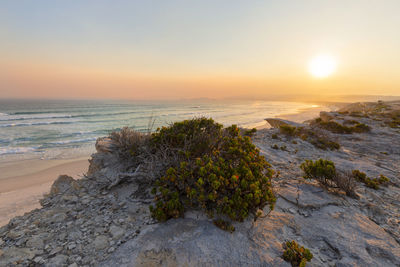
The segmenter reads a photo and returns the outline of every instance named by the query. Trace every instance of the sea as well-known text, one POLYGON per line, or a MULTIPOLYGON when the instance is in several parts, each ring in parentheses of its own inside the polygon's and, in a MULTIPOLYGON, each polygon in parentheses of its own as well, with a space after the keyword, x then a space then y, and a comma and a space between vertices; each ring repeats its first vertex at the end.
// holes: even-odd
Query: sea
POLYGON ((30 159, 34 158, 47 159, 54 159, 71 158, 88 155, 95 152, 94 143, 98 137, 107 136, 110 132, 120 129, 125 126, 131 127, 139 131, 153 131, 159 127, 168 125, 174 122, 195 117, 210 117, 225 126, 235 124, 241 127, 250 128, 265 125, 265 118, 278 116, 282 114, 293 114, 315 106, 308 103, 268 101, 238 101, 206 100, 156 101, 80 100, 11 100, 2 99, 0 103, 0 161, 10 161, 20 159, 30 159))

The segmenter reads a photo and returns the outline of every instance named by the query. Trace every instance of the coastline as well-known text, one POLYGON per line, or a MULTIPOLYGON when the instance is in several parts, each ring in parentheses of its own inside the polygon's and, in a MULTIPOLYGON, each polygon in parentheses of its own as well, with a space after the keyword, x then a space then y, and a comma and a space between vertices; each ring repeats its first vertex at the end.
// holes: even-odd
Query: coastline
POLYGON ((39 201, 44 194, 48 192, 53 182, 59 175, 64 174, 71 176, 76 179, 81 178, 87 170, 89 165, 88 158, 84 158, 80 157, 75 159, 64 159, 42 160, 38 159, 24 160, 12 163, 3 164, 0 168, 0 226, 5 225, 12 218, 16 216, 22 215, 26 212, 40 207, 39 201))
MULTIPOLYGON (((52 184, 59 175, 65 174, 71 176, 75 179, 81 178, 88 168, 90 155, 85 155, 79 154, 77 158, 61 159, 27 159, 3 162, 1 163, 0 172, 0 226, 5 225, 10 219, 40 207, 39 201, 44 194, 48 192, 52 184)), ((320 111, 331 110, 329 106, 322 105, 315 107, 301 109, 296 113, 276 115, 275 117, 300 122, 311 119, 318 116, 320 111)), ((270 128, 269 124, 266 121, 265 124, 257 127, 257 129, 270 128)))

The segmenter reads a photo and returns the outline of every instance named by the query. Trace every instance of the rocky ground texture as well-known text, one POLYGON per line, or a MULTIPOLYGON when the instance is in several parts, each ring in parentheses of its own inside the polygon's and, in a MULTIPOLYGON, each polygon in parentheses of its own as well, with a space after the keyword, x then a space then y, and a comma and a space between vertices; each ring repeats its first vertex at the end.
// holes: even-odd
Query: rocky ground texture
MULTIPOLYGON (((277 202, 274 211, 265 210, 263 216, 254 222, 251 218, 243 223, 234 223, 236 231, 231 234, 218 228, 202 212, 187 212, 184 218, 170 220, 165 223, 158 223, 151 218, 148 207, 154 201, 149 193, 151 186, 145 181, 130 178, 135 171, 127 159, 121 159, 117 147, 109 138, 98 139, 96 146, 98 152, 93 155, 86 178, 78 180, 62 175, 56 180, 50 192, 41 202, 43 207, 11 220, 9 224, 0 229, 0 266, 160 266, 291 266, 282 259, 282 242, 293 240, 310 249, 314 256, 308 266, 400 266, 400 131, 384 113, 399 109, 400 102, 384 103, 355 103, 337 112, 321 113, 321 120, 342 123, 356 120, 371 127, 368 133, 337 134, 318 128, 326 137, 340 144, 339 150, 323 150, 297 136, 282 134, 278 128, 259 130, 253 140, 276 172, 273 181, 277 202), (361 170, 372 178, 382 174, 390 178, 390 183, 375 190, 358 183, 355 197, 351 198, 340 192, 331 192, 312 181, 305 180, 299 166, 305 159, 330 159, 342 171, 361 170)), ((273 127, 291 123, 277 119, 267 119, 273 127)), ((309 121, 299 125, 313 131, 318 127, 309 121)))

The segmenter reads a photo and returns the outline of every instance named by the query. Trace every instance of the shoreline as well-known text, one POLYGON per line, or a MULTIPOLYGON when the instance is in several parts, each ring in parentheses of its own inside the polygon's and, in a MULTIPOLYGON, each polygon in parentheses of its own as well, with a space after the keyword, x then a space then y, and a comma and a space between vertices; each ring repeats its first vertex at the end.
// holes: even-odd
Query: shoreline
MULTIPOLYGON (((83 174, 87 172, 89 165, 88 160, 91 156, 79 154, 77 158, 59 159, 26 159, 11 161, 3 161, 0 168, 0 226, 5 225, 12 217, 23 215, 24 213, 40 207, 39 201, 45 193, 49 192, 52 183, 56 180, 59 175, 65 174, 77 179, 81 178, 83 174)), ((275 117, 296 121, 304 121, 312 118, 318 116, 320 111, 325 110, 331 110, 329 106, 322 105, 320 106, 301 109, 296 113, 275 115, 275 117)), ((257 129, 270 128, 269 124, 265 120, 265 124, 257 127, 257 129)))
POLYGON ((12 218, 23 214, 36 208, 40 208, 39 201, 45 193, 49 192, 50 187, 60 174, 65 174, 77 179, 81 178, 87 171, 89 165, 88 158, 75 158, 77 159, 59 160, 28 160, 10 163, 5 166, 0 167, 1 174, 0 181, 0 226, 5 225, 12 218), (16 175, 12 175, 13 171, 16 175))

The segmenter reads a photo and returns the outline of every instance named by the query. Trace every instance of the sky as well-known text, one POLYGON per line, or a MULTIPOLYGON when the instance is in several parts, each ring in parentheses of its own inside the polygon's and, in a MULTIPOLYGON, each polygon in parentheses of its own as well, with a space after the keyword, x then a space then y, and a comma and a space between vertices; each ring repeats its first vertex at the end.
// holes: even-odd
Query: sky
POLYGON ((218 98, 236 97, 265 98, 273 96, 304 95, 400 95, 400 0, 357 0, 251 1, 221 0, 215 1, 159 0, 134 1, 74 0, 57 1, 51 0, 1 0, 0 5, 0 98, 112 98, 135 99, 218 98), (326 78, 314 77, 308 70, 309 61, 321 54, 328 54, 336 60, 336 70, 326 78))

